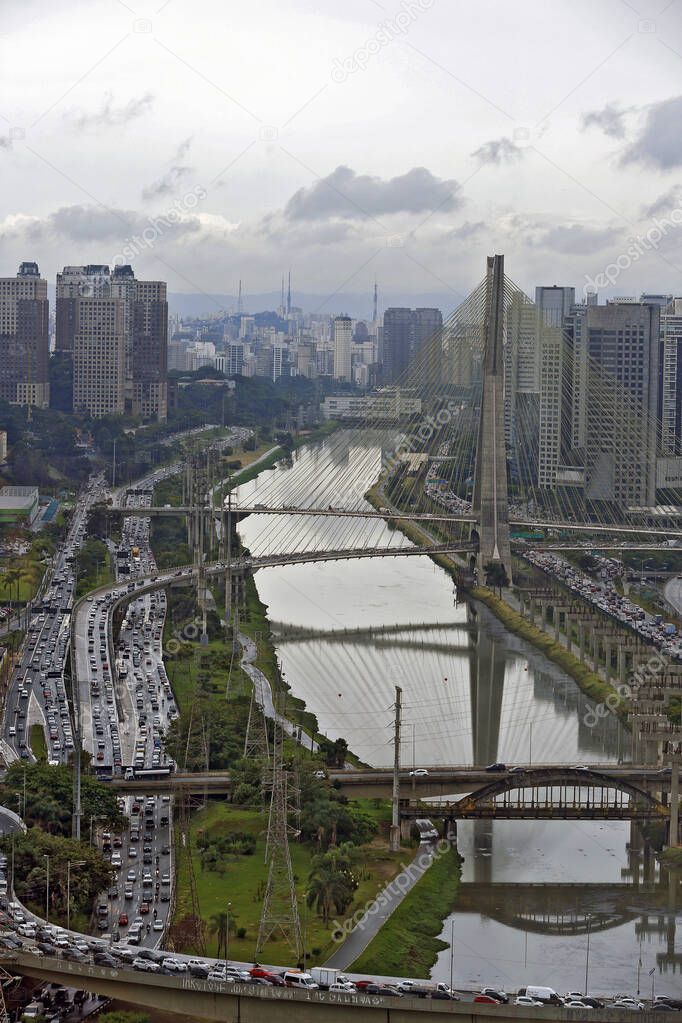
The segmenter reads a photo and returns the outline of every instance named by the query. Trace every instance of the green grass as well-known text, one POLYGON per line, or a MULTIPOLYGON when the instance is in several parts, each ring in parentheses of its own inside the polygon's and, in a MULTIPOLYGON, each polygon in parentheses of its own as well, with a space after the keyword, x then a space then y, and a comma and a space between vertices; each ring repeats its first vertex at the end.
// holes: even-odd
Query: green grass
POLYGON ((451 848, 435 860, 394 912, 358 959, 352 965, 352 970, 363 973, 427 978, 439 952, 448 946, 437 937, 442 931, 443 921, 453 907, 459 886, 461 873, 461 859, 455 849, 451 848))
POLYGON ((30 746, 37 760, 47 760, 47 747, 44 729, 42 725, 35 724, 30 727, 29 736, 29 740, 30 746))
MULTIPOLYGON (((210 932, 210 919, 231 903, 230 915, 235 925, 230 930, 230 957, 242 961, 253 961, 266 876, 264 859, 267 813, 214 801, 193 816, 190 826, 196 887, 201 916, 209 925, 207 936, 207 954, 217 954, 217 935, 210 932), (247 832, 256 836, 256 849, 252 856, 227 856, 222 863, 222 872, 202 871, 199 854, 195 847, 196 836, 203 831, 216 836, 231 831, 247 832), (244 938, 236 938, 236 930, 243 927, 247 931, 244 938)), ((305 931, 310 965, 324 962, 332 950, 331 934, 334 923, 325 925, 312 909, 304 909, 304 894, 310 869, 310 859, 317 849, 292 840, 289 845, 302 925, 305 931)), ((406 852, 392 854, 387 851, 385 833, 361 849, 361 861, 355 871, 360 883, 347 915, 351 915, 379 892, 399 871, 406 852)), ((180 825, 176 830, 177 866, 177 900, 174 919, 179 920, 192 912, 188 847, 182 843, 182 829, 180 825)), ((262 955, 263 960, 273 964, 292 964, 292 952, 283 940, 273 940, 262 955)), ((378 818, 387 821, 388 811, 381 812, 372 801, 360 801, 364 807, 372 807, 378 818)))
POLYGON ((672 869, 682 869, 682 847, 669 847, 664 849, 658 854, 658 858, 661 864, 672 869))

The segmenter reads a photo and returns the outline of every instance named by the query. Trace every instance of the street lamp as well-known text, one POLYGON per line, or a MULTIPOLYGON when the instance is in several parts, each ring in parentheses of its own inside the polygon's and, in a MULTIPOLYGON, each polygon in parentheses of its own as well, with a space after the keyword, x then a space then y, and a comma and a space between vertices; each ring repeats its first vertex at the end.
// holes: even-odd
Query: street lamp
POLYGON ((588 983, 589 961, 590 943, 591 921, 592 917, 588 915, 587 920, 587 936, 586 953, 585 976, 585 994, 587 997, 588 991, 588 983))
POLYGON ((229 955, 229 934, 230 916, 231 902, 228 902, 227 905, 226 920, 225 943, 225 967, 227 972, 228 963, 229 955))
POLYGON ((44 858, 46 861, 46 923, 49 923, 49 901, 50 879, 50 854, 44 854, 44 858))
POLYGON ((73 861, 69 860, 67 863, 67 930, 70 930, 70 883, 71 869, 72 865, 77 867, 85 865, 85 861, 73 861))

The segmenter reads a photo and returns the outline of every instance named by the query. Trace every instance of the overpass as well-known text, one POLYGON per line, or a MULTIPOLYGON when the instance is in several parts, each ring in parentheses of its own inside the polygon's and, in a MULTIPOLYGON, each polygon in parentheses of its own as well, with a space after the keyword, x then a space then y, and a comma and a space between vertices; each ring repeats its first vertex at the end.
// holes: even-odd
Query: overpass
MULTIPOLYGON (((600 550, 606 544, 609 549, 659 549, 660 545, 653 544, 650 537, 660 537, 660 543, 673 539, 682 540, 682 529, 662 529, 643 526, 593 522, 578 523, 566 520, 538 519, 531 516, 509 518, 510 529, 529 528, 576 533, 585 535, 596 534, 606 535, 610 538, 598 544, 600 550), (640 541, 627 542, 627 537, 638 537, 643 535, 647 538, 640 541), (624 537, 624 543, 615 542, 611 535, 624 537)), ((470 526, 477 522, 477 517, 471 514, 426 513, 368 509, 351 509, 314 507, 268 506, 263 505, 245 506, 232 506, 229 512, 234 522, 251 515, 266 515, 302 517, 319 517, 411 522, 470 526)), ((117 516, 130 516, 164 517, 193 514, 221 516, 221 509, 216 507, 179 505, 169 507, 134 505, 123 507, 101 504, 93 506, 93 510, 117 516)), ((556 545, 559 550, 584 549, 585 543, 567 541, 556 545)), ((512 537, 511 544, 530 545, 512 537)), ((546 549, 544 541, 537 541, 546 549)))
MULTIPOLYGON (((180 1014, 195 1020, 247 1023, 261 1023, 265 1020, 288 1023, 403 1023, 424 1019, 434 1023, 450 1023, 454 1020, 462 1020, 466 1023, 485 1023, 528 1020, 528 1009, 512 1005, 487 1005, 470 1002, 437 1001, 406 996, 401 998, 360 993, 339 993, 324 991, 299 991, 289 988, 200 980, 185 974, 178 977, 134 971, 131 967, 107 968, 18 951, 1 954, 0 965, 9 971, 18 971, 35 980, 61 984, 164 1012, 180 1014)), ((575 1013, 561 1008, 539 1007, 533 1009, 533 1020, 541 1021, 576 1019, 575 1013)), ((632 1018, 631 1010, 611 1009, 599 1012, 599 1018, 608 1023, 625 1023, 632 1018)), ((646 1012, 638 1017, 645 1022, 650 1018, 646 1012)))
MULTIPOLYGON (((654 792, 668 792, 671 784, 670 772, 639 765, 593 765, 577 768, 570 765, 544 765, 521 766, 494 773, 477 766, 429 767, 427 775, 411 776, 407 769, 400 772, 401 788, 404 796, 414 793, 420 799, 443 799, 453 794, 480 791, 499 781, 509 782, 518 788, 521 777, 529 786, 546 784, 549 778, 574 781, 584 788, 595 780, 604 781, 617 788, 633 787, 649 795, 654 792)), ((189 794, 229 794, 231 787, 230 773, 226 771, 177 772, 159 781, 146 779, 134 780, 115 779, 111 784, 120 792, 185 792, 189 794)), ((328 771, 328 778, 341 793, 354 798, 389 798, 392 793, 393 771, 385 768, 351 768, 328 771)), ((429 804, 429 812, 442 816, 439 803, 429 804)), ((419 815, 423 817, 425 809, 422 804, 419 815)))

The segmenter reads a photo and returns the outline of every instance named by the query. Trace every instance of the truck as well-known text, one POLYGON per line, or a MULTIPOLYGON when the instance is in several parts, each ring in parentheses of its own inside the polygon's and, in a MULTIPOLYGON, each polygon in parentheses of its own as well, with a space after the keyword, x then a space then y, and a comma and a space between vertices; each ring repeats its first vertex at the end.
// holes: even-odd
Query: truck
POLYGON ((457 997, 449 986, 443 982, 438 982, 434 984, 426 983, 421 981, 403 980, 397 986, 397 990, 404 994, 410 995, 413 997, 426 998, 428 997, 453 998, 457 997))
POLYGON ((338 969, 323 967, 312 967, 309 972, 315 982, 321 990, 327 990, 334 984, 348 982, 348 977, 344 975, 342 971, 338 969))
POLYGON ((139 559, 140 555, 140 550, 138 546, 133 546, 131 550, 131 554, 133 559, 139 559))
POLYGON ((665 623, 663 626, 663 631, 666 636, 672 636, 676 634, 677 630, 676 626, 672 623, 665 623))

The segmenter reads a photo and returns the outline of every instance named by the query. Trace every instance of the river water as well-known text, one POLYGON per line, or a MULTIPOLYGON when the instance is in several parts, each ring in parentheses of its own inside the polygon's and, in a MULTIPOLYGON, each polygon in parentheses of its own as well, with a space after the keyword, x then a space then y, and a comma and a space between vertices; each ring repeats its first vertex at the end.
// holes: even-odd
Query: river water
MULTIPOLYGON (((591 730, 584 722, 588 704, 573 681, 534 649, 508 633, 486 609, 457 602, 451 578, 426 557, 404 557, 300 565, 259 571, 255 579, 276 634, 277 655, 292 692, 305 700, 329 738, 344 737, 363 760, 378 767, 392 764, 392 723, 396 684, 403 689, 402 762, 407 766, 479 763, 610 763, 629 756, 629 735, 609 716, 591 730)), ((656 991, 682 994, 682 956, 675 934, 679 914, 655 863, 628 822, 480 822, 459 822, 458 846, 464 858, 461 894, 441 936, 447 947, 439 957, 432 976, 461 986, 545 984, 562 991, 584 989, 586 965, 591 991, 635 993, 639 972, 641 993, 651 995, 651 968, 656 991)), ((296 452, 291 463, 281 464, 240 488, 239 502, 356 507, 380 470, 382 436, 343 433, 296 452)), ((352 547, 367 542, 367 525, 356 520, 253 516, 240 525, 241 537, 254 553, 299 547, 352 547)), ((378 546, 407 542, 381 522, 371 525, 371 541, 378 546)))

